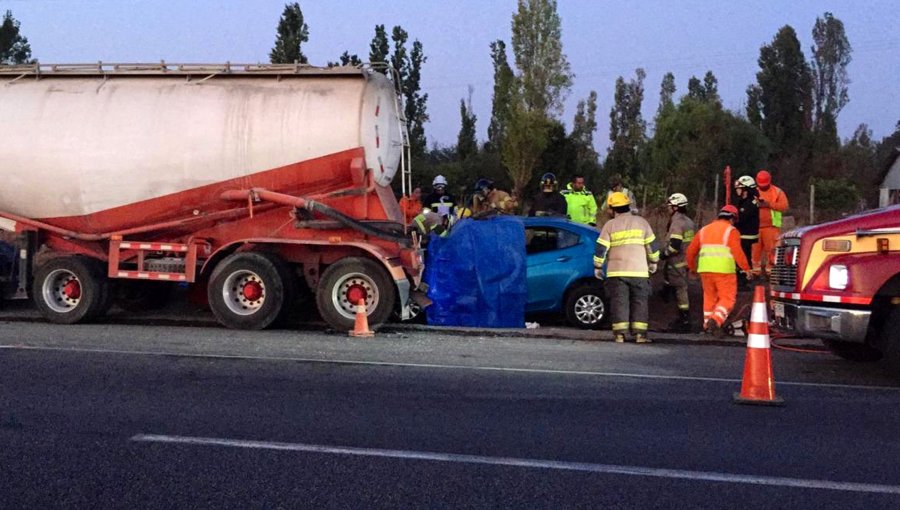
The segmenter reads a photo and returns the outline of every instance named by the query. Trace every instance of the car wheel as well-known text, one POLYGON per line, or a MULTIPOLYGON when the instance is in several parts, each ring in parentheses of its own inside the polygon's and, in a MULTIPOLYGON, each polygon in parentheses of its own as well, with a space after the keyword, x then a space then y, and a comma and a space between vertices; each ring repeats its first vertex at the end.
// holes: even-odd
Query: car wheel
POLYGON ((364 300, 368 317, 369 326, 373 328, 387 321, 394 309, 396 298, 393 283, 384 268, 377 262, 362 258, 348 258, 331 265, 323 272, 316 295, 317 306, 321 316, 330 326, 339 331, 348 331, 354 327, 356 312, 359 300, 364 300))
POLYGON ((566 299, 565 309, 567 321, 573 326, 583 329, 599 329, 606 314, 606 307, 603 299, 604 293, 602 286, 597 284, 583 284, 571 290, 566 299))

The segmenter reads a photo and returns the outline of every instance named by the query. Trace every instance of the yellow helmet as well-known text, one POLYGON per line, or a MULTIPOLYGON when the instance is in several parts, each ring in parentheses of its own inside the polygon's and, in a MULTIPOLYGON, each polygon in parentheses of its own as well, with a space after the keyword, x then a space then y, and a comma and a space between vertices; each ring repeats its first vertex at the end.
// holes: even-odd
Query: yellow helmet
POLYGON ((607 202, 609 207, 619 207, 626 206, 630 205, 630 201, 627 195, 621 192, 614 192, 610 194, 607 202))

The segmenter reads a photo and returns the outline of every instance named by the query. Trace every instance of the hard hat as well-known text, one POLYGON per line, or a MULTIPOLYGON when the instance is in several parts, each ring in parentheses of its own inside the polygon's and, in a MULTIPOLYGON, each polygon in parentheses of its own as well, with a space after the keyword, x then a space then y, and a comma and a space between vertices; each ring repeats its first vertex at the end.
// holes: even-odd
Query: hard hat
POLYGON ((764 187, 768 187, 771 183, 771 176, 769 172, 765 170, 760 170, 756 177, 756 181, 759 186, 764 187))
POLYGON ((756 183, 752 176, 744 175, 737 179, 735 187, 752 188, 756 188, 756 183))
POLYGON ((736 220, 738 219, 739 215, 738 209, 733 205, 728 204, 721 208, 718 214, 718 218, 732 218, 736 220))
POLYGON ((683 207, 688 206, 688 200, 686 196, 681 193, 673 193, 668 199, 668 204, 672 206, 683 207))
POLYGON ((630 205, 630 201, 627 195, 621 192, 614 192, 609 195, 608 201, 608 206, 615 208, 630 205))
POLYGON ((550 172, 546 172, 541 178, 541 185, 542 190, 544 187, 550 187, 555 188, 557 185, 557 179, 555 175, 550 172))
POLYGON ((485 191, 493 187, 493 181, 489 179, 485 178, 481 178, 475 184, 474 188, 476 192, 480 192, 485 191))
POLYGON ((447 187, 448 183, 447 179, 442 175, 437 175, 434 179, 432 183, 432 186, 442 186, 447 187))

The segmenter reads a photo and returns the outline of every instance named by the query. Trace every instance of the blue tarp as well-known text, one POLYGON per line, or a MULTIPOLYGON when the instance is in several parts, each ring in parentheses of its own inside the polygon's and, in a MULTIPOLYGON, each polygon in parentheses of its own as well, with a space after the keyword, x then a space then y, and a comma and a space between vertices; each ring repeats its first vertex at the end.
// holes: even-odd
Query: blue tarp
POLYGON ((16 254, 15 247, 0 240, 0 277, 5 276, 10 272, 13 265, 16 254))
POLYGON ((524 328, 524 315, 527 296, 525 238, 523 222, 516 217, 499 216, 481 220, 464 219, 454 226, 447 237, 432 236, 428 246, 424 279, 428 286, 428 296, 433 302, 426 310, 428 323, 432 325, 498 328, 524 328))

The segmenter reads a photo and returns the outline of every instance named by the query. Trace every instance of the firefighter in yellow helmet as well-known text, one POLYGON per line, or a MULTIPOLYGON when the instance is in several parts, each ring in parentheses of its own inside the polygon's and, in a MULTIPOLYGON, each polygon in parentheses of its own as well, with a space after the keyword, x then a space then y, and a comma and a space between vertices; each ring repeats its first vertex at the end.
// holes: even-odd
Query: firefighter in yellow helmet
POLYGON ((631 214, 630 200, 623 192, 613 192, 608 199, 608 205, 615 216, 603 226, 595 247, 594 264, 596 278, 603 279, 603 264, 607 261, 606 288, 610 301, 612 325, 615 342, 625 342, 625 335, 630 328, 636 343, 649 343, 647 336, 649 314, 648 301, 650 290, 649 276, 656 271, 659 255, 655 236, 648 222, 642 217, 631 214))

